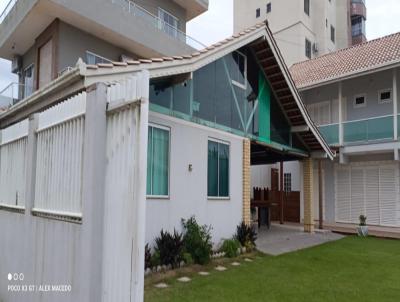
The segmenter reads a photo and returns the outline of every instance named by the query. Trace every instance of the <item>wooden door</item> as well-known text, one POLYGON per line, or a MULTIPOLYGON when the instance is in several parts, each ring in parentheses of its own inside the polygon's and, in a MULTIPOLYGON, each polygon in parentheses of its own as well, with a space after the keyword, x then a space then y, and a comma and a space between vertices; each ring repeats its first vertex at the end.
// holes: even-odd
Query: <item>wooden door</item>
POLYGON ((274 191, 278 191, 279 189, 279 173, 278 169, 272 168, 271 171, 271 190, 274 191))

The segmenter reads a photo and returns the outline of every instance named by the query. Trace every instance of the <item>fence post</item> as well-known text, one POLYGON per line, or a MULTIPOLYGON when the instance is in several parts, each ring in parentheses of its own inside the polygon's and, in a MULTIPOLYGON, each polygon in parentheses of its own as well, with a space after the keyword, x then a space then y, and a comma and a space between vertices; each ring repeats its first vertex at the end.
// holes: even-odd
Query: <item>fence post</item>
POLYGON ((106 161, 106 116, 107 94, 107 86, 103 83, 96 83, 87 88, 85 123, 83 165, 82 176, 82 240, 88 248, 82 251, 82 263, 87 263, 88 269, 81 278, 88 281, 89 289, 85 292, 88 296, 82 297, 82 301, 102 301, 102 270, 104 210, 105 165, 106 161))
POLYGON ((29 125, 27 146, 26 155, 26 164, 27 162, 26 171, 26 183, 25 204, 25 208, 30 216, 30 210, 34 207, 35 193, 36 168, 37 150, 37 137, 36 132, 38 125, 39 114, 34 114, 29 117, 29 125))

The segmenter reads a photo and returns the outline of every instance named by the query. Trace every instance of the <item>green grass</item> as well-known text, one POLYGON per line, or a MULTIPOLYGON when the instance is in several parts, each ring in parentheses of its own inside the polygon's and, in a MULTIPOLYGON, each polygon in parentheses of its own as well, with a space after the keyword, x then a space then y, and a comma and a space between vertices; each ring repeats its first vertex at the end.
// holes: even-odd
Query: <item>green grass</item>
POLYGON ((316 247, 275 257, 262 255, 253 258, 254 262, 250 263, 239 261, 243 264, 239 267, 228 266, 228 270, 224 272, 218 272, 209 267, 211 275, 204 277, 193 274, 193 282, 184 284, 176 282, 176 277, 168 277, 163 281, 171 285, 166 289, 160 289, 154 288, 152 281, 147 280, 145 291, 145 302, 168 301, 188 301, 192 302, 199 301, 228 301, 232 302, 241 301, 316 301, 320 302, 337 301, 380 301, 400 301, 400 240, 389 240, 374 238, 366 238, 348 237, 341 240, 316 247))

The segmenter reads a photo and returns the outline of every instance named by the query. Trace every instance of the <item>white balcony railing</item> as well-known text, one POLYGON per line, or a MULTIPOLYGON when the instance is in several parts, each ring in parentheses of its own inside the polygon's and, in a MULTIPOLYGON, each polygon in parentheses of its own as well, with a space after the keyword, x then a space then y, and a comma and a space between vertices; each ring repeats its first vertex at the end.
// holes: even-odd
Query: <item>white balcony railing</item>
POLYGON ((122 7, 126 11, 130 14, 134 16, 142 19, 155 28, 163 32, 173 38, 197 50, 203 49, 207 46, 184 33, 177 28, 169 24, 163 20, 148 11, 131 0, 112 0, 112 2, 122 7))
POLYGON ((11 10, 17 1, 18 0, 9 0, 5 7, 4 8, 0 15, 0 25, 4 20, 5 18, 11 10))
POLYGON ((33 87, 29 87, 24 85, 25 84, 14 83, 10 83, 10 84, 0 91, 0 108, 4 109, 9 107, 17 103, 23 99, 24 98, 30 95, 33 91, 33 87))

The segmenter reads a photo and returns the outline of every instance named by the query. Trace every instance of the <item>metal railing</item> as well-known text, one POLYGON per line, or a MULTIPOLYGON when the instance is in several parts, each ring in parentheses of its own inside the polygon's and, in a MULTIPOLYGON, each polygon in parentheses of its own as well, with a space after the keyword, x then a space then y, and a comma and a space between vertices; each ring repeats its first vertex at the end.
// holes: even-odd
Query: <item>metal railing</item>
POLYGON ((185 33, 156 16, 134 2, 130 0, 112 0, 112 2, 119 5, 126 11, 134 16, 146 21, 155 28, 165 33, 171 37, 197 50, 203 49, 207 46, 193 38, 189 36, 185 33))
POLYGON ((0 91, 0 108, 7 108, 17 103, 22 100, 25 96, 29 96, 33 91, 32 87, 25 86, 24 84, 14 83, 10 83, 10 84, 0 91))
POLYGON ((4 20, 5 18, 11 10, 15 4, 18 0, 9 0, 9 1, 3 10, 0 15, 0 25, 4 20))

